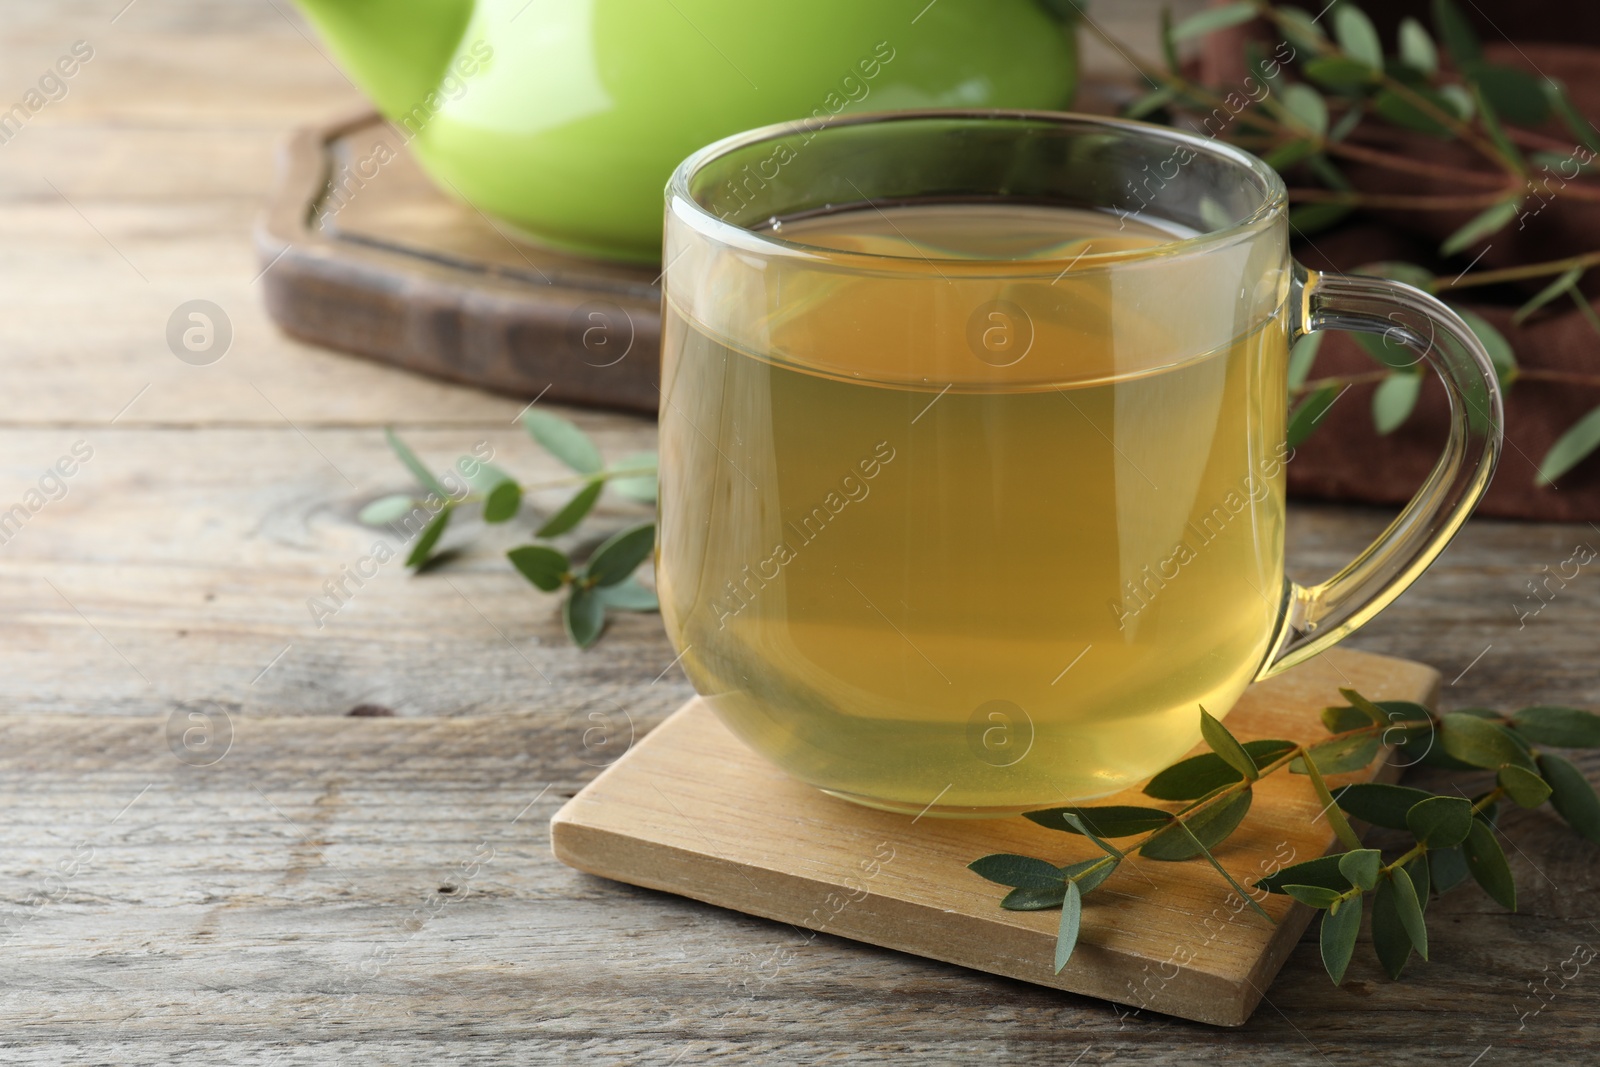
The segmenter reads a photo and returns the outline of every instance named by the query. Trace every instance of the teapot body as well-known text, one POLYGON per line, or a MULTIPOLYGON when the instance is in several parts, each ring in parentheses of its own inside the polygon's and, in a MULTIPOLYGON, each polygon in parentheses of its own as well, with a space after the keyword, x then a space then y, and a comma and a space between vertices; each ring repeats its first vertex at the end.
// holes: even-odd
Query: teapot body
POLYGON ((661 191, 675 164, 701 146, 743 129, 809 116, 819 124, 846 112, 935 107, 1060 108, 1071 102, 1076 72, 1074 37, 1040 0, 783 0, 757 4, 739 0, 344 0, 299 0, 354 80, 370 93, 440 188, 553 248, 612 259, 651 262, 660 258, 661 191))

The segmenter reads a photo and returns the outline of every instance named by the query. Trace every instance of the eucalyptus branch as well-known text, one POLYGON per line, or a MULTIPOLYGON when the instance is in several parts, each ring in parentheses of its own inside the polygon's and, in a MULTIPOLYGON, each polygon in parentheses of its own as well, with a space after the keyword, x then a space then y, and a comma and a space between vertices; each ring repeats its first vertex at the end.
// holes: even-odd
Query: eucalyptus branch
MULTIPOLYGON (((1383 70, 1377 70, 1378 83, 1436 122, 1455 133, 1498 167, 1521 179, 1522 171, 1515 161, 1507 159, 1499 150, 1453 113, 1438 107, 1432 102, 1383 70)), ((1289 21, 1269 0, 1253 0, 1254 5, 1261 16, 1274 23, 1281 31, 1292 35, 1293 29, 1289 21)), ((1321 55, 1333 58, 1353 59, 1349 55, 1331 41, 1325 38, 1312 42, 1321 55)))
POLYGON ((1322 911, 1322 956, 1331 978, 1340 982, 1355 946, 1365 896, 1371 894, 1374 950, 1391 977, 1398 977, 1412 951, 1428 958, 1423 906, 1430 893, 1444 893, 1470 877, 1503 906, 1515 909, 1515 885, 1491 824, 1500 801, 1506 798, 1527 809, 1550 803, 1558 815, 1589 840, 1600 843, 1600 795, 1570 763, 1533 745, 1600 748, 1600 715, 1574 708, 1535 706, 1506 716, 1480 709, 1437 716, 1421 705, 1404 702, 1375 703, 1346 688, 1349 705, 1326 708, 1321 717, 1330 735, 1316 742, 1258 740, 1241 743, 1202 708, 1200 726, 1209 751, 1187 758, 1150 779, 1142 791, 1157 800, 1190 802, 1180 810, 1128 805, 1053 808, 1026 813, 1026 818, 1048 829, 1082 835, 1103 854, 1059 867, 1047 860, 1011 854, 986 855, 968 866, 983 877, 1012 889, 1000 904, 1013 911, 1063 907, 1055 957, 1057 972, 1069 962, 1079 933, 1083 899, 1108 879, 1131 853, 1156 861, 1206 860, 1234 890, 1271 922, 1271 917, 1213 854, 1244 819, 1255 782, 1286 767, 1307 777, 1342 850, 1278 870, 1254 884, 1265 893, 1284 894, 1322 911), (1496 785, 1477 799, 1367 781, 1331 790, 1323 775, 1363 770, 1389 750, 1422 750, 1417 763, 1495 773, 1496 785), (1349 820, 1411 832, 1415 842, 1384 863, 1381 850, 1364 847, 1349 820))
POLYGON ((580 564, 550 541, 576 529, 588 516, 607 487, 640 504, 654 504, 657 490, 656 453, 641 453, 608 466, 589 437, 572 422, 541 409, 529 409, 522 421, 535 442, 575 473, 566 477, 522 484, 478 453, 460 458, 450 473, 440 478, 390 429, 385 434, 393 451, 426 492, 421 498, 411 493, 394 494, 374 500, 361 510, 360 520, 373 526, 387 526, 414 542, 405 564, 421 572, 440 560, 437 549, 456 510, 480 504, 485 524, 506 523, 517 517, 529 492, 578 487, 577 493, 536 527, 533 542, 506 552, 515 570, 544 592, 565 591, 562 613, 565 630, 578 647, 587 647, 601 636, 609 611, 656 611, 659 605, 654 592, 633 579, 634 571, 654 553, 655 523, 638 521, 613 533, 580 564))
MULTIPOLYGON (((1361 209, 1435 213, 1464 212, 1470 216, 1440 243, 1440 257, 1464 256, 1516 223, 1521 229, 1557 197, 1600 203, 1600 183, 1580 179, 1600 155, 1600 130, 1581 113, 1560 83, 1486 60, 1476 34, 1453 0, 1433 0, 1433 20, 1440 44, 1417 19, 1402 19, 1397 55, 1386 54, 1372 21, 1353 0, 1329 7, 1322 25, 1300 9, 1280 8, 1270 0, 1234 0, 1194 13, 1175 26, 1163 19, 1161 41, 1170 72, 1162 71, 1090 22, 1086 23, 1158 88, 1128 108, 1136 117, 1164 108, 1211 133, 1212 119, 1196 119, 1199 111, 1225 109, 1228 119, 1214 134, 1258 151, 1287 178, 1310 176, 1289 189, 1295 233, 1304 238, 1361 209), (1243 95, 1198 85, 1180 72, 1175 42, 1263 19, 1298 49, 1285 60, 1246 51, 1246 67, 1269 86, 1264 94, 1249 80, 1243 95), (1388 128, 1461 142, 1494 165, 1494 172, 1417 157, 1353 139, 1369 120, 1388 128), (1439 193, 1368 191, 1356 187, 1335 165, 1349 162, 1449 184, 1439 193), (1553 118, 1565 125, 1576 146, 1533 128, 1553 118), (1518 146, 1563 157, 1525 159, 1518 146), (1514 116, 1521 125, 1507 125, 1501 116, 1514 116)), ((1415 411, 1423 380, 1388 340, 1359 334, 1355 338, 1379 366, 1372 374, 1324 377, 1308 382, 1321 336, 1314 334, 1297 341, 1289 365, 1289 393, 1298 400, 1287 427, 1291 446, 1318 431, 1326 411, 1350 384, 1373 382, 1372 419, 1378 435, 1403 427, 1415 411)), ((1440 295, 1477 287, 1537 279, 1550 280, 1517 308, 1511 322, 1516 326, 1557 300, 1568 301, 1599 337, 1600 315, 1583 292, 1584 272, 1600 266, 1600 250, 1544 262, 1477 271, 1440 273, 1406 262, 1370 265, 1375 272, 1440 295)), ((1507 337, 1470 308, 1455 307, 1494 362, 1503 391, 1520 379, 1593 387, 1598 380, 1580 372, 1523 370, 1507 337)), ((1562 431, 1540 462, 1535 483, 1549 486, 1600 451, 1599 404, 1562 431)))
POLYGON ((1331 154, 1389 169, 1468 184, 1486 185, 1503 191, 1508 185, 1503 178, 1477 170, 1435 163, 1377 149, 1347 141, 1325 141, 1321 144, 1321 150, 1331 154))
POLYGON ((1487 208, 1503 202, 1516 192, 1516 188, 1504 187, 1496 191, 1477 194, 1445 195, 1441 194, 1378 194, 1353 191, 1297 187, 1288 189, 1290 199, 1297 202, 1346 204, 1355 207, 1382 209, 1437 211, 1455 211, 1487 208))
POLYGON ((1600 265, 1600 250, 1559 259, 1492 270, 1469 272, 1448 280, 1442 275, 1435 279, 1433 290, 1436 292, 1502 283, 1563 273, 1574 268, 1586 269, 1600 265))

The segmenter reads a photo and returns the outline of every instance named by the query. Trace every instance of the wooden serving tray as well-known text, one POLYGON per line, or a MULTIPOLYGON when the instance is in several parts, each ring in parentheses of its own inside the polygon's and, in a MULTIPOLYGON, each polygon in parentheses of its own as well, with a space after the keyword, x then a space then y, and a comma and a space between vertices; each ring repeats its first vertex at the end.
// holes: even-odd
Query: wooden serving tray
POLYGON ((286 332, 307 341, 502 393, 654 413, 658 404, 660 300, 657 269, 590 260, 548 250, 518 236, 467 204, 442 193, 407 152, 402 134, 371 110, 295 131, 280 152, 277 184, 253 235, 269 313, 286 332))
MULTIPOLYGON (((1086 901, 1077 951, 1060 975, 1051 973, 1059 911, 1009 912, 997 906, 1006 890, 962 869, 972 860, 995 851, 1038 855, 1062 864, 1098 854, 1091 842, 1019 819, 988 820, 916 818, 859 807, 790 779, 738 742, 702 701, 691 700, 567 803, 552 819, 552 847, 559 860, 590 873, 897 950, 1206 1023, 1237 1027, 1248 1019, 1312 917, 1313 910, 1277 894, 1262 901, 1275 926, 1248 910, 1204 861, 1165 863, 1132 858, 1086 901)), ((1321 735, 1320 708, 1344 702, 1337 688, 1352 685, 1370 698, 1434 704, 1440 683, 1437 672, 1419 663, 1350 651, 1334 651, 1248 690, 1226 722, 1242 741, 1272 736, 1305 741, 1321 735)), ((1217 852, 1218 860, 1246 887, 1280 867, 1324 855, 1336 841, 1307 780, 1284 772, 1261 781, 1246 821, 1217 852)), ((1336 776, 1330 782, 1393 781, 1401 769, 1386 765, 1387 749, 1366 771, 1336 776)), ((1094 803, 1153 803, 1136 790, 1094 803)))

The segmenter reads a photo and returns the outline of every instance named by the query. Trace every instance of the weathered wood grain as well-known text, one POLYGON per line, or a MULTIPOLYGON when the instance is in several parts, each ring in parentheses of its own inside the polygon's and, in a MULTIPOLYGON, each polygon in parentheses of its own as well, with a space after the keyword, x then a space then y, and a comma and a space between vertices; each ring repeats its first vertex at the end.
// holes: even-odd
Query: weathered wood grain
MULTIPOLYGON (((1523 911, 1509 916, 1470 889, 1435 903, 1434 962, 1391 984, 1361 950, 1342 989, 1329 986, 1310 941, 1300 943, 1251 1024, 1231 1033, 1149 1016, 1120 1018, 1107 1004, 836 939, 573 873, 549 857, 544 821, 608 759, 585 748, 578 724, 594 699, 616 700, 642 733, 688 697, 671 652, 654 617, 626 619, 589 654, 565 646, 547 600, 511 575, 492 538, 444 571, 415 580, 387 570, 320 632, 311 625, 304 598, 371 542, 351 518, 364 500, 404 484, 379 430, 391 422, 440 466, 482 437, 494 441, 517 473, 540 474, 539 459, 509 423, 523 405, 323 352, 283 338, 262 309, 249 230, 271 185, 273 150, 290 127, 358 106, 361 98, 299 29, 286 0, 244 4, 215 0, 0 0, 0 100, 9 106, 76 39, 91 41, 97 57, 0 152, 0 500, 6 508, 77 438, 93 442, 97 457, 0 552, 0 905, 27 918, 6 940, 0 979, 0 1057, 9 1063, 850 1063, 1181 1064, 1432 1064, 1585 1062, 1596 1043, 1597 978, 1588 969, 1517 1029, 1537 986, 1594 930, 1600 856, 1543 813, 1511 812, 1505 823, 1523 911), (180 765, 162 746, 162 724, 207 700, 222 705, 239 728, 238 748, 209 772, 180 765), (234 347, 210 367, 184 365, 165 348, 164 323, 178 303, 198 296, 221 304, 234 323, 234 347), (498 853, 476 880, 437 892, 486 836, 498 853), (58 897, 48 873, 83 840, 97 853, 58 897), (395 949, 376 975, 340 982, 374 947, 395 949), (388 704, 401 719, 340 718, 357 703, 388 704), (548 781, 551 789, 513 826, 507 822, 548 781), (413 909, 441 911, 411 937, 413 909), (148 685, 95 630, 151 678, 148 685), (84 611, 62 605, 47 578, 84 611)), ((1600 584, 1588 568, 1520 630, 1513 604, 1591 528, 1472 523, 1429 575, 1350 644, 1432 663, 1444 673, 1443 707, 1547 701, 1600 705, 1600 584)), ((1376 509, 1295 508, 1290 559, 1309 577, 1336 570, 1388 521, 1376 509)), ((650 446, 649 420, 577 414, 610 453, 650 446)), ((1118 35, 1153 24, 1154 0, 1092 9, 1118 35)))
POLYGON ((1593 975, 1585 971, 1519 1031, 1517 1016, 1537 1003, 1526 990, 1597 934, 1589 925, 1596 860, 1544 813, 1511 813, 1505 827, 1525 901, 1520 915, 1506 915, 1469 889, 1434 903, 1434 960, 1401 984, 1386 981, 1362 944, 1343 988, 1329 985, 1309 944, 1296 951, 1249 1026, 1224 1032, 833 938, 578 874, 550 857, 545 821, 606 756, 586 745, 582 723, 537 715, 450 719, 237 718, 233 748, 211 768, 181 764, 167 747, 160 719, 41 716, 0 720, 0 913, 8 960, 0 1021, 6 1042, 39 1044, 22 1063, 70 1052, 117 1062, 273 1062, 267 1053, 294 1044, 281 1062, 468 1060, 476 1062, 813 1062, 825 1060, 965 1062, 1000 1053, 1019 1063, 1251 1063, 1464 1063, 1493 1044, 1483 1063, 1571 1062, 1595 1039, 1593 975))

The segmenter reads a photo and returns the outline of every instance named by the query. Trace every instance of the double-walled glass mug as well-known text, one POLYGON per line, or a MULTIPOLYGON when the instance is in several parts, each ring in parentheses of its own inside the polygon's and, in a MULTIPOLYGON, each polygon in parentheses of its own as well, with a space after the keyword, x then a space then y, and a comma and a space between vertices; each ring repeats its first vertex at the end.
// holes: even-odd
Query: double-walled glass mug
POLYGON ((1423 292, 1389 280, 1313 273, 1292 263, 1284 186, 1267 165, 1230 145, 1156 126, 1065 114, 940 111, 773 126, 714 143, 680 165, 666 191, 658 584, 666 627, 694 687, 738 737, 787 773, 835 795, 895 811, 993 816, 1108 794, 1151 776, 1198 742, 1200 707, 1224 716, 1248 685, 1322 652, 1393 600, 1441 552, 1487 487, 1501 442, 1501 401, 1491 361, 1463 320, 1423 292), (1383 333, 1435 367, 1450 393, 1450 441, 1423 488, 1379 540, 1330 580, 1307 588, 1284 577, 1287 361, 1293 339, 1322 328, 1383 333))

